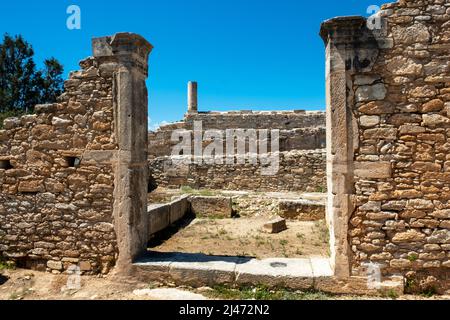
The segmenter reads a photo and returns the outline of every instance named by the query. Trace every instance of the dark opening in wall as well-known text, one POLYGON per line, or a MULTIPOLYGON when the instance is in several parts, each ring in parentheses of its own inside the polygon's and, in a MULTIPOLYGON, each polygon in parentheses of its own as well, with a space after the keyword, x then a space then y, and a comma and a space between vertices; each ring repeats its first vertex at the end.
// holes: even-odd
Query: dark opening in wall
POLYGON ((0 160, 0 169, 6 170, 13 169, 13 165, 12 167, 10 160, 0 160))
POLYGON ((154 178, 152 176, 149 178, 148 185, 148 192, 150 193, 157 189, 158 187, 158 185, 154 178))
POLYGON ((81 163, 81 159, 77 157, 65 157, 66 162, 68 167, 79 167, 81 163))

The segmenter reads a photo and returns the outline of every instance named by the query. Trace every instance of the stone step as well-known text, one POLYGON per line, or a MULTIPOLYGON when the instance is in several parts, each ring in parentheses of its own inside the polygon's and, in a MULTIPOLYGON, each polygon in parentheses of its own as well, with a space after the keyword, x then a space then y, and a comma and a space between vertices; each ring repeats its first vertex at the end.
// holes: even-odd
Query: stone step
POLYGON ((134 264, 136 275, 141 281, 156 281, 164 283, 174 283, 178 285, 186 285, 197 287, 221 285, 238 286, 252 286, 263 285, 272 288, 286 288, 296 290, 315 290, 339 294, 347 293, 354 294, 376 294, 381 290, 393 290, 399 295, 403 293, 403 284, 401 280, 394 281, 390 280, 381 284, 379 289, 370 288, 366 277, 353 277, 346 280, 339 280, 334 277, 329 258, 323 257, 311 257, 302 259, 274 258, 260 260, 252 258, 238 257, 209 256, 202 254, 172 253, 161 253, 151 252, 137 260, 134 264))

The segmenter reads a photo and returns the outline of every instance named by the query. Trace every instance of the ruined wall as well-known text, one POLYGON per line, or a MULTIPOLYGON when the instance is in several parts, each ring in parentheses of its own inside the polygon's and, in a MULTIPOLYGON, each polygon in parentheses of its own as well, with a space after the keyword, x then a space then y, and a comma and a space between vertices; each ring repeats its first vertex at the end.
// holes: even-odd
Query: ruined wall
POLYGON ((116 240, 112 222, 113 182, 112 166, 110 159, 116 146, 113 134, 112 83, 112 70, 98 68, 98 61, 90 58, 79 63, 83 70, 71 73, 70 79, 65 82, 65 92, 56 104, 36 106, 36 115, 27 115, 20 118, 6 119, 4 123, 5 130, 0 131, 1 144, 0 159, 10 161, 11 169, 0 169, 0 251, 5 257, 26 260, 31 263, 30 259, 41 268, 47 267, 60 272, 64 267, 81 262, 83 271, 98 269, 106 271, 114 261, 116 253, 116 240), (75 164, 75 158, 82 160, 79 164, 75 164))
POLYGON ((172 149, 179 141, 171 141, 172 132, 175 130, 193 130, 195 121, 200 121, 204 130, 250 129, 280 129, 280 152, 296 150, 308 150, 321 149, 325 147, 326 138, 325 131, 325 112, 309 112, 298 110, 296 111, 248 111, 220 112, 188 113, 183 121, 162 126, 159 130, 149 133, 149 154, 150 158, 157 157, 162 157, 171 155, 172 149))
MULTIPOLYGON (((69 80, 65 81, 65 93, 60 96, 57 103, 35 106, 35 114, 4 120, 4 130, 0 130, 0 256, 18 261, 19 265, 58 272, 76 264, 84 272, 108 272, 118 258, 119 250, 117 235, 118 223, 113 216, 118 207, 112 203, 128 190, 117 181, 115 174, 120 174, 120 156, 127 151, 121 145, 124 139, 121 131, 125 126, 120 117, 120 112, 125 112, 121 90, 124 82, 120 77, 139 60, 134 50, 139 49, 142 56, 141 68, 145 68, 141 81, 144 87, 148 49, 141 37, 130 34, 118 34, 113 37, 98 38, 93 41, 94 56, 80 62, 81 70, 70 74, 69 80)), ((128 112, 135 126, 144 128, 144 147, 146 144, 146 115, 141 127, 135 116, 128 112)), ((136 89, 128 85, 127 95, 147 93, 143 88, 136 89)), ((147 182, 145 161, 143 178, 147 182)), ((136 109, 140 100, 133 101, 136 109)), ((147 159, 145 147, 142 158, 147 159)))
POLYGON ((391 275, 396 273, 414 275, 412 271, 442 279, 440 285, 448 285, 450 270, 450 170, 450 2, 442 0, 426 1, 402 1, 384 6, 378 16, 381 20, 382 29, 368 30, 365 19, 354 17, 333 19, 322 24, 322 35, 327 44, 328 72, 327 78, 328 94, 329 166, 330 200, 328 211, 334 234, 333 248, 337 263, 338 274, 345 275, 345 268, 349 268, 352 275, 365 275, 367 263, 377 263, 384 274, 391 275), (349 221, 348 228, 338 221, 349 221))
POLYGON ((324 192, 326 188, 326 155, 324 150, 299 150, 280 153, 280 164, 279 171, 274 175, 262 175, 261 165, 243 164, 235 164, 231 165, 223 164, 181 164, 168 157, 160 157, 151 161, 150 168, 152 176, 157 182, 159 186, 174 187, 190 186, 197 189, 244 190, 267 191, 290 191, 313 192, 324 192))
MULTIPOLYGON (((325 155, 322 150, 325 146, 325 112, 294 111, 267 111, 204 112, 206 113, 189 112, 183 121, 163 126, 158 131, 149 133, 149 142, 150 170, 156 183, 161 186, 171 187, 190 186, 196 188, 227 189, 233 190, 300 191, 318 191, 322 192, 326 189, 325 174, 325 155), (170 158, 173 148, 180 141, 171 141, 173 130, 194 130, 194 122, 201 122, 203 133, 207 130, 248 129, 276 129, 280 130, 279 148, 280 152, 280 170, 276 175, 270 176, 261 175, 261 165, 206 165, 190 164, 182 167, 175 165, 170 158)), ((268 139, 268 150, 270 153, 270 133, 268 139)), ((211 142, 205 140, 203 146, 207 146, 211 142)), ((224 150, 226 150, 226 142, 224 138, 224 150)))

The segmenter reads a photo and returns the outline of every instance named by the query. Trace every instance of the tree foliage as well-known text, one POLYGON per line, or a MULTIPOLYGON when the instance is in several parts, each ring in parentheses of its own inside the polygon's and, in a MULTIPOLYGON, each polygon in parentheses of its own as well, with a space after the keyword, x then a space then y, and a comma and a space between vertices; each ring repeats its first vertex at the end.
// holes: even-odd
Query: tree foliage
POLYGON ((32 112, 35 105, 55 102, 57 98, 63 91, 63 67, 55 58, 45 59, 43 70, 37 70, 34 60, 34 52, 32 46, 24 40, 21 35, 12 37, 6 33, 1 44, 0 42, 0 113, 16 115, 32 112))

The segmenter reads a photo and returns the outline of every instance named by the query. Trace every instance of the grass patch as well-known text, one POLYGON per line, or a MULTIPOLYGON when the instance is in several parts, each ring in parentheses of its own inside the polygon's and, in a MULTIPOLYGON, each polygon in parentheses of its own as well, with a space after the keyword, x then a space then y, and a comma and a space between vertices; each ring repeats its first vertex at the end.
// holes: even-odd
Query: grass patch
POLYGON ((414 262, 418 260, 419 256, 416 254, 411 254, 408 256, 408 260, 411 262, 414 262))
POLYGON ((315 192, 318 193, 326 193, 327 190, 326 187, 321 186, 317 186, 315 192))
POLYGON ((15 269, 15 265, 14 262, 9 261, 5 261, 1 256, 0 258, 0 271, 7 270, 13 270, 15 269))
POLYGON ((329 229, 328 228, 325 220, 319 220, 321 221, 316 221, 314 225, 314 232, 316 232, 321 242, 325 244, 328 244, 330 239, 329 233, 329 229))
POLYGON ((218 194, 218 192, 207 189, 196 190, 189 186, 184 186, 180 189, 183 194, 197 195, 202 196, 214 196, 218 194))
POLYGON ((312 291, 294 291, 283 289, 272 290, 264 286, 250 287, 244 287, 237 289, 230 288, 222 285, 213 287, 212 290, 205 294, 210 298, 228 300, 328 300, 333 297, 322 292, 312 291))

